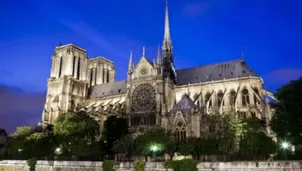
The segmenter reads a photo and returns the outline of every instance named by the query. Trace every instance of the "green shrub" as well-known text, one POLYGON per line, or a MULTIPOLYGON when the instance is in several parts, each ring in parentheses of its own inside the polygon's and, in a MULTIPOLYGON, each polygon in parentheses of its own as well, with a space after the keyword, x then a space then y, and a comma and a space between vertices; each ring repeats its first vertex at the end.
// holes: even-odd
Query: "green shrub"
POLYGON ((173 161, 168 161, 165 163, 165 167, 168 168, 174 169, 172 170, 175 171, 197 171, 197 163, 192 159, 185 159, 181 160, 173 161))
POLYGON ((145 164, 144 160, 141 159, 137 162, 136 167, 136 171, 144 171, 145 165, 145 164))
POLYGON ((112 160, 107 160, 103 161, 102 167, 103 171, 114 171, 114 167, 113 169, 114 165, 114 161, 112 160))
POLYGON ((31 171, 35 171, 36 159, 29 159, 28 158, 27 163, 29 167, 29 170, 31 171))

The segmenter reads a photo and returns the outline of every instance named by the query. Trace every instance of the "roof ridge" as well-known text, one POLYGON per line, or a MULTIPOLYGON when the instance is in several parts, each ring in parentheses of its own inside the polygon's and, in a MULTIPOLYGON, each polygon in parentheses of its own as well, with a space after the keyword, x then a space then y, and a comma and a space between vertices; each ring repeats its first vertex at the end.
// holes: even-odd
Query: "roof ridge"
POLYGON ((214 63, 208 64, 203 65, 189 68, 178 69, 175 71, 182 70, 187 70, 195 68, 198 68, 210 66, 222 64, 233 62, 237 62, 244 61, 240 58, 238 59, 236 59, 228 61, 214 63))

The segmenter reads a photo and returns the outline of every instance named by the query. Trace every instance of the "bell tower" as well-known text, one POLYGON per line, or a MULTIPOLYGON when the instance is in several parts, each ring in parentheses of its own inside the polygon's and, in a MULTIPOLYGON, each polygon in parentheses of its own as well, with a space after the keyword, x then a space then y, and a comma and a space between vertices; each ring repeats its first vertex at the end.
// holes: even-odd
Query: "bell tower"
POLYGON ((56 47, 54 53, 52 57, 52 64, 50 76, 48 80, 48 87, 47 91, 46 100, 42 116, 42 124, 54 124, 55 121, 59 114, 69 111, 72 111, 79 107, 84 103, 89 83, 87 71, 88 58, 86 54, 86 50, 72 44, 65 45, 60 45, 56 47))

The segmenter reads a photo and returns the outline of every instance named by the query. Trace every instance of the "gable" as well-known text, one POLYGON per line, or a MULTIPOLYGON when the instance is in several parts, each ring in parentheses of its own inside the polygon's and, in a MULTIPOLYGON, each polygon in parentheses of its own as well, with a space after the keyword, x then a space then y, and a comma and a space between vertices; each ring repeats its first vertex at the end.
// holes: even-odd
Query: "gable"
POLYGON ((135 77, 141 77, 148 76, 152 75, 153 67, 153 66, 152 62, 147 59, 147 58, 143 56, 140 60, 136 66, 134 70, 134 73, 135 77))

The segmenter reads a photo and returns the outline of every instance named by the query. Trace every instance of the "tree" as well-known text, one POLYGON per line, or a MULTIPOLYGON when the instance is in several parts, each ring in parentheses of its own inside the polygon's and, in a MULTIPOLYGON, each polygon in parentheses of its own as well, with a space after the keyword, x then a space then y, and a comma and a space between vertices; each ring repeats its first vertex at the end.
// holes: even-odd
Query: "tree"
POLYGON ((285 139, 289 141, 295 145, 302 144, 302 76, 299 79, 291 81, 287 84, 278 89, 274 96, 275 96, 278 101, 272 104, 274 111, 270 125, 272 129, 276 134, 278 138, 285 139))
POLYGON ((23 138, 33 133, 34 131, 34 129, 32 127, 28 126, 19 126, 21 127, 17 127, 15 132, 10 136, 13 138, 23 138))
POLYGON ((104 151, 108 154, 113 154, 114 152, 113 148, 115 143, 123 137, 128 134, 128 124, 126 119, 124 118, 113 116, 111 116, 107 118, 107 119, 104 123, 104 125, 101 138, 102 146, 103 148, 104 146, 104 151))
POLYGON ((59 151, 64 155, 71 156, 78 156, 76 157, 96 155, 99 151, 99 145, 98 141, 99 135, 99 124, 92 118, 84 112, 73 113, 69 112, 68 113, 64 113, 59 116, 56 121, 54 125, 54 134, 56 137, 56 143, 57 147, 55 148, 59 151))
POLYGON ((171 156, 173 156, 174 152, 175 152, 173 146, 174 142, 174 138, 173 134, 169 131, 162 128, 151 128, 144 133, 140 135, 139 135, 135 138, 136 150, 136 154, 141 155, 146 157, 155 153, 158 154, 162 154, 167 153, 171 156), (152 147, 156 147, 156 151, 152 151, 152 147))
POLYGON ((116 153, 121 154, 122 154, 126 155, 126 159, 127 157, 128 161, 134 152, 135 148, 134 139, 130 136, 132 135, 128 134, 126 135, 122 138, 116 141, 116 142, 113 147, 113 149, 116 153))
POLYGON ((220 132, 221 130, 219 137, 218 136, 219 141, 219 145, 218 145, 220 153, 223 155, 229 156, 233 156, 239 149, 239 143, 240 139, 243 135, 245 130, 243 128, 245 123, 243 121, 242 116, 237 113, 227 113, 222 116, 221 127, 220 132))
POLYGON ((241 137, 240 144, 240 149, 239 153, 241 159, 251 160, 256 159, 265 159, 265 158, 268 154, 272 154, 276 152, 276 146, 271 137, 268 137, 266 133, 265 134, 265 130, 260 123, 260 119, 249 119, 244 122, 246 123, 244 127, 245 133, 243 137, 241 137))
POLYGON ((31 135, 34 131, 34 130, 32 127, 28 126, 19 126, 21 127, 17 127, 15 132, 12 134, 10 139, 8 143, 8 154, 10 157, 19 158, 23 158, 29 155, 32 155, 27 152, 29 148, 27 145, 26 137, 31 135))

